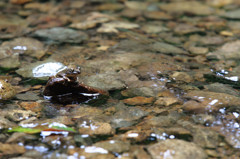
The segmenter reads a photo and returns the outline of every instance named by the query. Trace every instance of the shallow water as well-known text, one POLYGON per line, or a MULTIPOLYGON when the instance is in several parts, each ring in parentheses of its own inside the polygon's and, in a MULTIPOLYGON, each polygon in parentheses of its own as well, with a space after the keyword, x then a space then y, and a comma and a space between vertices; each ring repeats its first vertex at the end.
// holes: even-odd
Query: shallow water
POLYGON ((0 122, 0 158, 62 158, 74 159, 107 158, 141 159, 172 158, 239 158, 240 138, 239 114, 240 110, 239 78, 240 27, 238 1, 193 1, 189 2, 159 1, 77 1, 31 1, 20 0, 0 2, 0 69, 1 89, 0 122), (66 73, 59 75, 64 69, 81 67, 81 74, 76 79, 66 73), (9 83, 14 87, 7 86, 5 82, 9 83))

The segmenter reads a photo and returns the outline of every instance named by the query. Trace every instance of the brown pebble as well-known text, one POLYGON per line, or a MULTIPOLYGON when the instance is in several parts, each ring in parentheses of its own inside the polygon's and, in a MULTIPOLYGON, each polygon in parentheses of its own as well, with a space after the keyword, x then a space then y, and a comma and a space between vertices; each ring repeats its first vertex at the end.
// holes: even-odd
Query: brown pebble
POLYGON ((153 103, 153 102, 155 98, 154 97, 150 97, 150 98, 138 96, 139 97, 130 98, 123 100, 124 103, 130 105, 142 105, 149 104, 153 103))
POLYGON ((23 102, 19 104, 21 105, 20 106, 25 109, 28 110, 30 110, 34 112, 37 112, 41 111, 42 107, 41 109, 41 104, 36 102, 23 102))

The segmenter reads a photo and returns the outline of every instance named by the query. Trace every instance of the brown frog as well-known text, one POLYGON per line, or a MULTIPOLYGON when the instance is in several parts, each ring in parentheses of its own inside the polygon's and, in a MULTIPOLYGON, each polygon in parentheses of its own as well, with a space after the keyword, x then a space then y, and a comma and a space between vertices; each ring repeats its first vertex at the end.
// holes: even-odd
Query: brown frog
POLYGON ((71 81, 73 82, 77 81, 77 77, 81 72, 81 68, 79 67, 75 68, 77 69, 71 68, 67 68, 59 72, 54 76, 51 76, 49 79, 49 85, 51 85, 56 82, 59 83, 63 83, 61 84, 67 85, 67 83, 71 81))

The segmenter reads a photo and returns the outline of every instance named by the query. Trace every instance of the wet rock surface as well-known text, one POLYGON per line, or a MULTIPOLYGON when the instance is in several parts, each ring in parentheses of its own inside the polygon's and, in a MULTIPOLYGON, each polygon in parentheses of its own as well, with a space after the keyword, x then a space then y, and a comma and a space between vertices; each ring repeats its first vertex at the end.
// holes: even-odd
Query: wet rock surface
POLYGON ((10 83, 9 83, 5 80, 0 80, 0 87, 1 85, 0 90, 0 101, 6 100, 11 98, 16 95, 16 91, 15 90, 10 83))
POLYGON ((148 148, 149 153, 150 153, 153 158, 164 158, 165 154, 166 155, 172 158, 192 158, 203 159, 207 158, 207 156, 203 149, 202 149, 193 143, 189 143, 185 141, 176 139, 172 140, 168 139, 167 140, 160 142, 149 147, 148 148))

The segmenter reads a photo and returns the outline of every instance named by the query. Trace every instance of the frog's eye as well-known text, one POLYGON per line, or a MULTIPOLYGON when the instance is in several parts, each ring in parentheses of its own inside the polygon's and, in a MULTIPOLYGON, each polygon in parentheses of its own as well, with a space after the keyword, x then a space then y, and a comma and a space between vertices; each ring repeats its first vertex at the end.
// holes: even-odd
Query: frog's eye
POLYGON ((74 70, 75 69, 71 68, 71 72, 74 72, 74 70))

